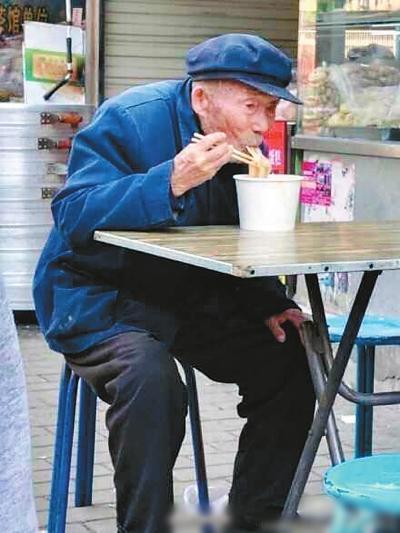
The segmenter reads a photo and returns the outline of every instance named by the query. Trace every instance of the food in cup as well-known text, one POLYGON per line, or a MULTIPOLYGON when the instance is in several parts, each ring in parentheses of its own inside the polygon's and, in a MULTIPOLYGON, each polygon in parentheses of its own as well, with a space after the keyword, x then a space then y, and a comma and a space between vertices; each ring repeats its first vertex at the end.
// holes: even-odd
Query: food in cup
POLYGON ((266 177, 270 174, 272 169, 272 165, 270 161, 262 152, 260 148, 256 148, 247 146, 247 150, 252 157, 253 161, 249 165, 249 177, 266 177))
POLYGON ((246 174, 232 176, 235 180, 238 200, 239 216, 239 224, 241 229, 246 230, 269 231, 289 231, 294 230, 299 202, 300 187, 303 177, 295 175, 272 174, 267 177, 252 177, 246 174))

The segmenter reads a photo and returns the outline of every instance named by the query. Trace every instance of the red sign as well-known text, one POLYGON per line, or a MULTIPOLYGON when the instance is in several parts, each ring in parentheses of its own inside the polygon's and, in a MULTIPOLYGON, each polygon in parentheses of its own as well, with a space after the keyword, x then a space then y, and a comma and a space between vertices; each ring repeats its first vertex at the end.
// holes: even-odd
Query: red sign
POLYGON ((273 127, 264 134, 264 139, 268 149, 268 157, 272 165, 273 174, 285 174, 287 171, 287 125, 285 121, 276 121, 273 127))

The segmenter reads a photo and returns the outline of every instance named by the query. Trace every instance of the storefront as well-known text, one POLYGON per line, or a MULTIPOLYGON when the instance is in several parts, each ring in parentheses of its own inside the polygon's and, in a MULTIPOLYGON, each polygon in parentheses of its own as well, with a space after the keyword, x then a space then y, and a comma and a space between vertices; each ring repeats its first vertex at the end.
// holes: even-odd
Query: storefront
MULTIPOLYGON (((291 145, 298 151, 297 171, 305 176, 301 197, 303 221, 389 220, 398 219, 400 212, 400 190, 399 186, 400 150, 400 2, 348 0, 300 0, 298 63, 298 89, 304 104, 299 121, 297 133, 291 145)), ((357 283, 357 276, 327 273, 321 280, 327 307, 334 312, 344 312, 349 308, 357 283)), ((400 277, 398 273, 385 273, 379 281, 379 297, 372 300, 369 312, 396 316, 400 313, 394 293, 399 285, 400 277)), ((304 287, 298 290, 304 294, 304 287)))
POLYGON ((87 45, 86 40, 84 0, 75 0, 71 13, 73 25, 66 24, 66 4, 61 0, 47 0, 14 1, 1 0, 0 5, 0 230, 0 271, 4 279, 9 300, 14 310, 33 310, 33 304, 31 291, 32 277, 37 260, 52 224, 50 205, 51 199, 64 182, 66 174, 66 163, 73 136, 85 124, 90 120, 94 107, 90 105, 92 96, 88 90, 85 78, 90 78, 87 67, 93 62, 94 47, 87 45), (46 101, 44 97, 65 78, 67 70, 67 40, 69 36, 72 43, 71 77, 46 101))
MULTIPOLYGON (((296 0, 282 0, 278 3, 266 0, 251 0, 247 3, 210 0, 203 2, 172 0, 145 1, 97 0, 88 3, 83 0, 11 0, 0 0, 0 7, 0 178, 0 271, 4 278, 11 305, 14 310, 32 310, 31 281, 36 262, 52 223, 50 207, 51 199, 64 182, 69 147, 74 133, 89 120, 96 106, 104 99, 134 85, 165 79, 184 77, 184 58, 186 50, 203 39, 225 32, 250 32, 267 37, 295 58, 297 47, 298 7, 296 0), (71 78, 46 101, 42 98, 64 78, 66 70, 66 39, 70 35, 72 42, 71 78), (70 10, 71 25, 65 24, 70 10)), ((282 156, 275 150, 277 168, 281 164, 282 156)))

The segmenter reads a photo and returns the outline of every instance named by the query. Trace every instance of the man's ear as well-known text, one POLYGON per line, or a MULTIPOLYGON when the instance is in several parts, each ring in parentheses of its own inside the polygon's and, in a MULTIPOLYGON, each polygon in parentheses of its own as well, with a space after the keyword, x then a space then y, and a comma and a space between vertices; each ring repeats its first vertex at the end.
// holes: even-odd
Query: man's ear
POLYGON ((201 117, 208 111, 209 107, 209 96, 205 90, 201 85, 196 85, 192 88, 191 97, 191 101, 192 107, 194 111, 197 115, 201 117))

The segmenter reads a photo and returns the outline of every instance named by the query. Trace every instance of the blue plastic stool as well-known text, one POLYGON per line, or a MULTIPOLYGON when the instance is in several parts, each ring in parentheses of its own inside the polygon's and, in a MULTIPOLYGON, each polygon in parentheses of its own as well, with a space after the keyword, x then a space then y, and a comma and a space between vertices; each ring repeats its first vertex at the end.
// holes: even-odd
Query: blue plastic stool
POLYGON ((338 512, 331 529, 331 533, 363 533, 367 531, 375 531, 398 532, 400 525, 400 454, 387 454, 355 459, 335 466, 328 470, 324 478, 324 487, 327 494, 336 500, 338 512), (386 528, 382 529, 382 522, 385 518, 386 528))
MULTIPOLYGON (((95 437, 96 411, 96 395, 84 380, 81 381, 66 364, 62 372, 59 394, 57 422, 48 522, 48 533, 64 533, 66 521, 73 441, 78 384, 80 380, 80 392, 79 426, 77 448, 77 469, 75 489, 75 507, 88 506, 92 504, 92 491, 95 437)), ((186 380, 196 475, 197 487, 199 498, 199 509, 202 514, 208 514, 210 509, 204 450, 195 375, 192 367, 184 366, 186 380)))
MULTIPOLYGON (((366 315, 363 321, 355 342, 357 347, 357 388, 358 392, 372 393, 374 389, 375 351, 375 346, 386 345, 400 345, 400 318, 366 315)), ((356 410, 355 445, 355 458, 364 457, 372 454, 373 407, 364 405, 357 405, 356 410)), ((347 318, 346 316, 338 315, 327 315, 327 322, 331 342, 340 342, 343 333, 347 318)))

